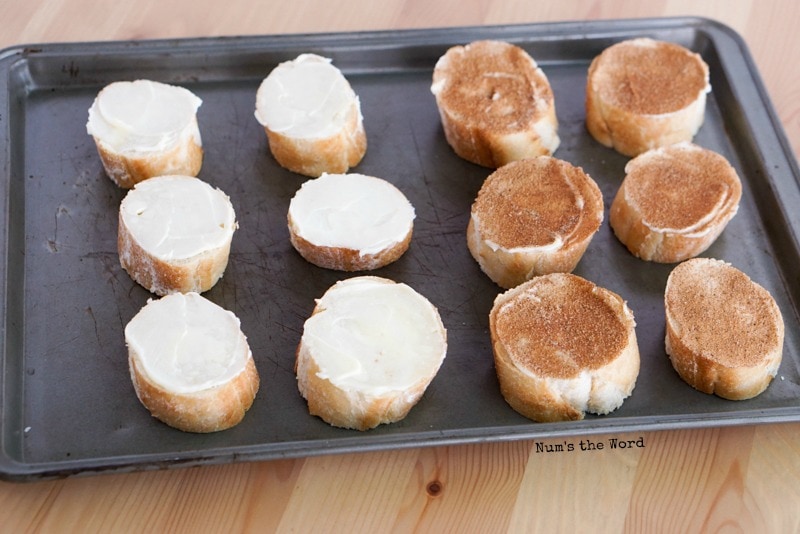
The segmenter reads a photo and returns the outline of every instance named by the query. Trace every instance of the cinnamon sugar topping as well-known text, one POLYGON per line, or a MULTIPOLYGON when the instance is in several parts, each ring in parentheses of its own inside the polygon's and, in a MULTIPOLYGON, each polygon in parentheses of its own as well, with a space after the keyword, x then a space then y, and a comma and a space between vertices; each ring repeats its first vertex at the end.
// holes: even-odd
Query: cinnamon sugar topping
POLYGON ((479 221, 483 238, 507 249, 545 246, 583 240, 599 228, 603 215, 602 195, 594 181, 579 168, 559 159, 544 156, 505 165, 489 176, 480 191, 472 209, 473 216, 479 221))
POLYGON ((689 143, 682 143, 647 153, 631 161, 626 168, 627 173, 624 184, 626 200, 641 213, 643 223, 652 229, 679 231, 695 231, 716 220, 724 212, 736 207, 741 195, 741 183, 735 171, 723 156, 689 143))
POLYGON ((683 109, 696 100, 700 94, 709 90, 709 74, 707 66, 700 56, 677 44, 642 38, 622 42, 608 48, 599 56, 594 78, 594 86, 603 100, 632 113, 654 115, 670 113, 683 109))
POLYGON ((475 127, 499 133, 518 131, 527 128, 545 114, 553 105, 554 97, 547 78, 531 57, 521 47, 498 41, 477 41, 465 46, 451 48, 438 66, 444 81, 439 98, 446 106, 449 112, 463 120, 470 122, 475 127))
POLYGON ((571 378, 582 372, 603 367, 620 354, 628 342, 632 318, 626 318, 627 308, 618 296, 578 276, 562 273, 534 278, 495 312, 495 330, 512 360, 521 368, 542 377, 571 378))
POLYGON ((681 263, 670 274, 665 294, 665 303, 668 320, 677 328, 682 342, 693 353, 728 367, 750 367, 758 365, 779 347, 782 336, 779 326, 782 322, 778 309, 769 293, 736 268, 720 260, 698 258, 681 263))

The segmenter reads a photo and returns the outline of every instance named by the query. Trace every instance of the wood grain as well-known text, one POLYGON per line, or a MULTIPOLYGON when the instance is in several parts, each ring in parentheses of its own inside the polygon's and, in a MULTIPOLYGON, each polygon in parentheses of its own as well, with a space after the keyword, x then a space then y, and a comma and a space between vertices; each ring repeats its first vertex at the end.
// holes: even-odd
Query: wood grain
MULTIPOLYGON (((775 424, 563 439, 472 444, 100 476, 20 484, 0 482, 0 532, 241 532, 426 531, 489 532, 552 531, 632 532, 800 532, 800 424, 775 424), (580 450, 585 439, 604 444, 604 449, 580 450), (632 440, 624 449, 609 446, 612 439, 632 440)), ((0 48, 21 43, 340 31, 615 18, 691 15, 715 18, 740 33, 751 50, 796 156, 800 150, 800 43, 796 36, 800 4, 791 0, 764 2, 753 0, 612 0, 541 2, 522 0, 403 0, 334 2, 299 0, 291 2, 126 0, 101 4, 84 0, 2 0, 3 23, 0 27, 0 48)))

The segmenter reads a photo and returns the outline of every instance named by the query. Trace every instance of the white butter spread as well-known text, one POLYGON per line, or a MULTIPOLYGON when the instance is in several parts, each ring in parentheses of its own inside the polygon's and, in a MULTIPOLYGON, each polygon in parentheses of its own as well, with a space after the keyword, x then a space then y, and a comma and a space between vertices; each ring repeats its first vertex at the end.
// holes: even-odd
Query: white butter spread
POLYGON ((309 180, 304 183, 290 202, 289 213, 297 234, 314 245, 358 250, 361 255, 378 253, 404 240, 412 229, 415 216, 415 210, 403 193, 393 185, 384 179, 354 173, 346 174, 324 174, 318 178, 309 180))
POLYGON ((197 178, 184 176, 161 176, 142 181, 127 193, 120 206, 121 217, 130 234, 145 251, 161 260, 177 260, 190 258, 200 253, 220 247, 229 243, 236 228, 235 213, 228 197, 220 190, 197 178))
POLYGON ((137 362, 139 369, 155 384, 174 393, 193 393, 227 383, 243 371, 251 354, 245 336, 241 331, 239 320, 234 314, 196 293, 174 293, 157 300, 150 300, 125 327, 125 343, 138 355, 137 362))
POLYGON ((196 144, 201 145, 200 135, 195 114, 203 101, 186 88, 145 80, 138 80, 129 82, 114 82, 103 88, 98 94, 89 110, 89 117, 86 127, 88 133, 116 151, 124 153, 148 152, 165 150, 175 146, 191 135, 196 144))
POLYGON ((323 138, 332 136, 344 129, 354 105, 361 121, 360 104, 357 96, 340 70, 331 64, 331 60, 314 54, 302 54, 295 59, 279 64, 262 82, 257 92, 255 116, 259 123, 271 130, 289 137, 304 138, 323 138))
POLYGON ((362 276, 338 282, 317 301, 318 311, 305 322, 302 342, 309 350, 319 368, 318 376, 345 390, 356 390, 365 394, 379 395, 412 387, 423 378, 435 374, 443 361, 446 351, 446 334, 437 310, 427 299, 408 286, 376 277, 362 276))

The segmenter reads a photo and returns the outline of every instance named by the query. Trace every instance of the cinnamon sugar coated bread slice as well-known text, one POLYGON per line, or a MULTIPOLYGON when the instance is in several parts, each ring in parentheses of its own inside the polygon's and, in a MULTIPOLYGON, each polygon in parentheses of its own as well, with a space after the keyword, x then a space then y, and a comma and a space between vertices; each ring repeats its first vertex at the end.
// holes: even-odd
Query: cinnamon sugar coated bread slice
POLYGON ((583 419, 586 412, 602 415, 617 409, 633 391, 640 368, 640 359, 633 314, 620 296, 578 276, 567 273, 555 273, 537 277, 497 296, 490 314, 490 329, 496 369, 502 395, 512 408, 526 417, 539 422, 583 419))
POLYGON ((691 141, 704 121, 707 93, 711 91, 708 66, 700 55, 677 44, 645 38, 637 38, 620 42, 606 49, 592 61, 588 71, 586 91, 586 125, 589 132, 598 142, 628 156, 635 156, 647 150, 683 141, 691 141))
POLYGON ((415 210, 403 193, 391 183, 381 178, 354 173, 346 174, 324 174, 318 178, 306 181, 291 200, 287 216, 291 243, 306 260, 320 267, 345 271, 353 271, 377 269, 395 261, 405 253, 411 241, 415 210))
POLYGON ((232 238, 237 226, 234 209, 228 197, 220 190, 197 178, 186 176, 164 176, 151 178, 138 184, 127 193, 120 204, 118 221, 118 252, 121 265, 135 281, 153 293, 160 295, 176 292, 203 292, 213 287, 222 276, 227 266, 232 238))
POLYGON ((758 395, 766 389, 776 374, 782 359, 784 335, 784 324, 779 308, 770 293, 740 270, 721 260, 705 258, 696 258, 683 262, 674 268, 668 279, 665 292, 666 332, 665 343, 666 351, 674 368, 683 380, 699 391, 732 400, 744 400, 758 395))
POLYGON ((128 189, 139 182, 155 176, 175 174, 196 176, 201 169, 203 156, 202 142, 197 120, 197 111, 202 102, 196 95, 184 88, 148 80, 114 82, 104 87, 98 94, 89 110, 87 132, 93 137, 106 173, 118 186, 128 189))
POLYGON ((450 48, 437 62, 434 69, 431 90, 435 97, 446 139, 457 154, 468 161, 491 168, 496 168, 512 161, 542 155, 553 155, 560 143, 554 96, 547 77, 534 60, 525 50, 513 44, 501 41, 484 40, 450 48))
POLYGON ((625 168, 626 175, 611 205, 609 221, 614 233, 632 254, 644 260, 665 263, 679 262, 696 256, 705 251, 719 236, 737 212, 742 192, 741 182, 735 170, 722 155, 690 143, 680 143, 671 146, 648 151, 629 161, 625 168))
POLYGON ((318 416, 333 426, 364 430, 403 419, 419 400, 439 370, 447 351, 446 331, 435 306, 423 296, 407 285, 375 276, 360 276, 337 282, 317 301, 312 315, 304 324, 302 337, 297 350, 296 369, 299 391, 307 401, 310 414, 318 416))
POLYGON ((597 183, 580 168, 553 157, 542 156, 506 164, 498 169, 485 180, 472 206, 467 231, 467 242, 469 250, 484 272, 496 283, 504 288, 511 288, 537 275, 559 272, 570 272, 576 267, 603 220, 603 199, 597 183))
POLYGON ((313 54, 302 54, 292 60, 283 62, 273 69, 260 85, 256 94, 255 116, 266 132, 270 151, 279 164, 289 170, 306 176, 317 177, 324 173, 343 173, 360 162, 368 148, 359 99, 342 72, 332 64, 330 59, 313 54))
POLYGON ((196 293, 175 293, 156 300, 151 300, 130 320, 125 329, 125 339, 128 349, 131 380, 138 398, 154 417, 173 427, 184 431, 204 433, 220 431, 237 425, 251 406, 261 383, 248 343, 240 328, 239 319, 233 314, 196 293))

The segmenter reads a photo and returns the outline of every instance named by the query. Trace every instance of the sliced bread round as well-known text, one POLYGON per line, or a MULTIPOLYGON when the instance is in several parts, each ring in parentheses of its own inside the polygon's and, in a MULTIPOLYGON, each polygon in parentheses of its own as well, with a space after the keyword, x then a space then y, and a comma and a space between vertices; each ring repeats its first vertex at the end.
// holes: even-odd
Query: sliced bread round
POLYGON ((240 328, 239 319, 233 314, 196 293, 175 293, 156 300, 150 300, 125 327, 125 340, 128 348, 130 374, 137 397, 153 416, 170 426, 184 431, 203 433, 219 431, 237 425, 251 406, 261 384, 248 343, 240 328))
POLYGON ((447 351, 446 331, 435 306, 423 296, 407 285, 375 276, 359 276, 335 283, 318 301, 312 315, 305 322, 296 357, 296 371, 299 391, 307 401, 309 412, 334 426, 362 430, 402 420, 419 400, 439 370, 447 351))
POLYGON ((496 297, 489 318, 495 365, 502 395, 513 409, 528 418, 541 422, 583 419, 586 412, 602 415, 617 409, 633 391, 640 368, 640 359, 633 314, 620 296, 578 276, 566 273, 555 273, 536 277, 496 297))

